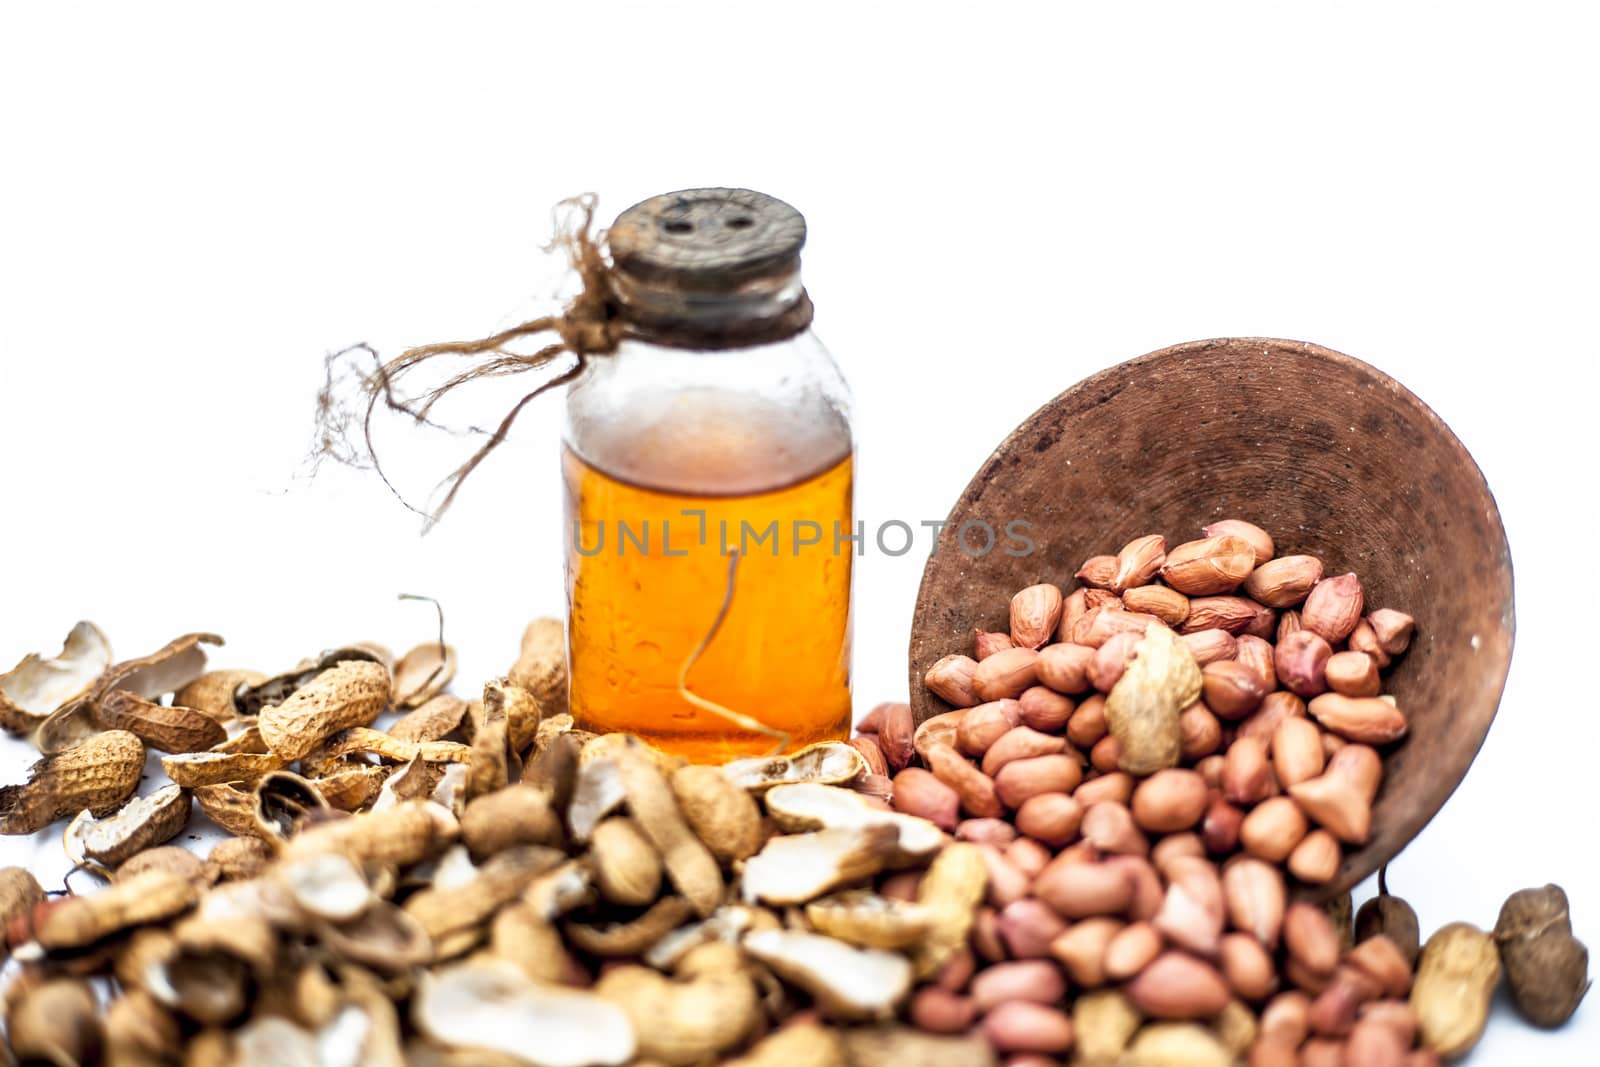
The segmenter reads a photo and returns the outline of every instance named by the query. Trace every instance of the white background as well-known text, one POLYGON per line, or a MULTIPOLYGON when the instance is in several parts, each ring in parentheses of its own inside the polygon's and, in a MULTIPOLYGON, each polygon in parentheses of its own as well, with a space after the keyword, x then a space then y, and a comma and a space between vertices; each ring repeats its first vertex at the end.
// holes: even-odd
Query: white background
MULTIPOLYGON (((299 477, 324 352, 364 339, 384 347, 479 334, 539 310, 558 273, 540 252, 554 201, 585 189, 600 194, 606 217, 646 195, 691 185, 743 184, 790 199, 811 221, 805 269, 822 333, 854 386, 858 415, 860 517, 938 519, 994 444, 1033 408, 1095 369, 1180 340, 1249 333, 1312 340, 1366 359, 1399 378, 1439 412, 1477 457, 1499 501, 1517 565, 1519 641, 1500 717, 1467 782, 1390 871, 1429 929, 1458 917, 1490 925, 1507 891, 1553 879, 1570 890, 1578 935, 1600 945, 1593 549, 1600 95, 1596 26, 1578 4, 1381 4, 899 5, 271 5, 146 5, 8 5, 0 35, 0 660, 53 649, 76 618, 99 621, 121 655, 140 655, 186 629, 216 629, 229 639, 213 662, 274 670, 324 646, 370 637, 403 649, 432 630, 427 607, 396 602, 399 591, 430 593, 445 603, 466 689, 509 666, 525 619, 562 609, 555 398, 528 412, 512 444, 479 474, 443 527, 427 537, 371 477, 335 469, 309 486, 299 477)), ((922 558, 869 556, 858 569, 857 710, 904 694, 904 647, 922 558)), ((1528 1030, 1502 1002, 1475 1062, 1592 1063, 1600 1005, 1554 1036, 1528 1030)), ((4 740, 0 768, 19 781, 30 753, 4 740)), ((34 841, 45 870, 60 872, 55 832, 34 841)), ((29 841, 0 842, 0 861, 30 862, 29 841)))

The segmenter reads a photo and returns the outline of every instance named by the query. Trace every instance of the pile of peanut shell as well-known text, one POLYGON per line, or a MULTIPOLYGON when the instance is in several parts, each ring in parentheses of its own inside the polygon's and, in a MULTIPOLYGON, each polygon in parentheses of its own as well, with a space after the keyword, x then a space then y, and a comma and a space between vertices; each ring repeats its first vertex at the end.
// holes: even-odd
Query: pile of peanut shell
POLYGON ((333 650, 275 676, 204 668, 205 635, 189 635, 138 661, 114 662, 97 629, 80 624, 58 657, 29 657, 0 679, 4 723, 47 751, 25 783, 0 790, 0 829, 29 834, 58 821, 80 874, 50 894, 22 868, 0 869, 0 917, 12 963, 3 995, 7 1048, 23 1064, 528 1064, 537 1067, 638 1064, 990 1065, 995 1054, 981 1036, 929 1035, 900 1021, 913 989, 963 952, 988 878, 976 846, 955 841, 928 820, 889 811, 859 750, 841 741, 720 767, 692 766, 623 734, 588 735, 565 712, 565 650, 558 620, 530 625, 517 663, 472 702, 443 694, 455 657, 444 645, 423 645, 395 661, 373 644, 333 650), (168 842, 190 823, 194 807, 231 834, 203 859, 168 842), (136 796, 150 747, 170 780, 136 796), (915 889, 894 896, 876 889, 894 880, 915 889))

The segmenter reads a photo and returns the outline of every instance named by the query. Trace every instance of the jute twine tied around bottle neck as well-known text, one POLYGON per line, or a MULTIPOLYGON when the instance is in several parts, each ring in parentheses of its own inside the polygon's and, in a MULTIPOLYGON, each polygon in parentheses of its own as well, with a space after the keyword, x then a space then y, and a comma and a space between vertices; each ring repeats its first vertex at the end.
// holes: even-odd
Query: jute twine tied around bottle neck
POLYGON ((793 336, 811 325, 813 306, 799 282, 799 253, 805 238, 804 218, 785 202, 745 189, 700 189, 656 196, 622 212, 609 230, 594 230, 596 199, 591 193, 562 202, 556 209, 556 233, 546 252, 564 251, 581 288, 560 313, 538 317, 481 339, 416 346, 384 362, 369 345, 357 345, 330 358, 329 380, 319 394, 317 455, 373 469, 405 507, 422 516, 428 530, 453 503, 466 478, 506 440, 517 418, 536 397, 578 378, 591 358, 612 354, 627 339, 680 348, 713 350, 767 344, 793 336), (515 375, 544 368, 562 356, 575 357, 570 366, 535 386, 510 407, 479 447, 438 485, 439 504, 425 509, 411 504, 384 472, 373 437, 374 415, 385 410, 422 426, 441 428, 432 418, 436 404, 460 387, 480 379, 515 375), (404 391, 406 378, 425 364, 444 356, 477 357, 469 367, 415 396, 404 391), (375 365, 361 376, 352 406, 335 395, 333 364, 342 357, 370 357, 375 365), (529 354, 510 351, 509 345, 549 335, 554 338, 529 354))

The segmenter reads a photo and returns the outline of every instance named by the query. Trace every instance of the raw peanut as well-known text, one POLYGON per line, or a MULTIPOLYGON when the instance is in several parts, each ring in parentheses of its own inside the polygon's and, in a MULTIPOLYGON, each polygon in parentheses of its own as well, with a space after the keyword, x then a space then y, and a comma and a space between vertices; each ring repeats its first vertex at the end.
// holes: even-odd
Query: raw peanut
POLYGON ((1084 988, 1093 988, 1104 984, 1106 980, 1103 965, 1107 947, 1124 925, 1120 920, 1108 917, 1095 917, 1082 920, 1068 927, 1050 942, 1049 954, 1063 965, 1074 982, 1084 988))
POLYGON ((1159 910, 1155 917, 1155 927, 1174 945, 1207 957, 1214 956, 1218 950, 1225 919, 1225 909, 1220 881, 1213 865, 1204 859, 1188 859, 1176 862, 1159 910))
POLYGON ((1049 959, 1027 959, 995 965, 980 972, 971 980, 970 993, 979 1013, 987 1012, 1009 1001, 1029 1001, 1052 1005, 1066 995, 1066 985, 1059 967, 1049 959))
POLYGON ((1299 611, 1287 609, 1280 613, 1275 636, 1276 643, 1281 644, 1289 635, 1302 631, 1301 617, 1299 611))
POLYGON ((1018 647, 998 652, 979 663, 973 671, 972 685, 979 698, 984 701, 997 701, 1003 699, 1014 699, 1038 681, 1037 666, 1038 653, 1030 648, 1018 647))
POLYGON ((973 757, 981 757, 992 744, 1021 721, 1021 705, 1014 699, 996 699, 970 709, 957 726, 956 743, 961 753, 973 757))
POLYGON ((1366 621, 1371 628, 1379 648, 1389 656, 1401 655, 1409 646, 1414 630, 1414 620, 1410 615, 1391 609, 1376 609, 1368 615, 1366 621))
POLYGON ((959 993, 966 989, 977 968, 976 958, 970 949, 962 948, 951 955, 935 974, 933 980, 935 986, 948 992, 959 993))
POLYGON ((1148 1017, 1167 1020, 1202 1019, 1216 1015, 1226 1006, 1231 996, 1228 984, 1214 967, 1182 952, 1170 951, 1161 954, 1123 988, 1131 1003, 1148 1017))
POLYGON ((1118 633, 1144 634, 1152 623, 1165 628, 1155 616, 1143 613, 1129 612, 1116 607, 1108 606, 1091 611, 1077 622, 1072 635, 1073 643, 1098 648, 1118 633))
POLYGON ((1224 899, 1231 922, 1236 929, 1252 935, 1268 949, 1275 948, 1286 917, 1286 890, 1281 872, 1269 863, 1250 857, 1236 857, 1225 864, 1222 871, 1224 899))
POLYGON ((1101 589, 1110 589, 1115 580, 1117 571, 1117 557, 1110 555, 1100 555, 1087 558, 1073 576, 1088 586, 1101 589))
POLYGON ((1310 1025, 1313 1032, 1327 1037, 1345 1037, 1354 1025, 1357 1011, 1365 999, 1356 986, 1336 979, 1313 1000, 1309 1016, 1310 1025))
POLYGON ((1255 1042, 1258 1035, 1258 1027, 1255 1013, 1240 1000, 1235 997, 1211 1023, 1210 1030, 1233 1056, 1242 1057, 1255 1042))
POLYGON ((1286 788, 1318 776, 1323 772, 1325 764, 1320 731, 1309 719, 1289 716, 1280 721, 1271 738, 1271 751, 1273 767, 1280 784, 1286 788))
POLYGON ((1334 1038, 1314 1037, 1307 1041, 1300 1051, 1300 1067, 1345 1067, 1344 1043, 1334 1038))
POLYGON ((1214 793, 1201 824, 1201 836, 1208 852, 1218 856, 1230 855, 1238 849, 1240 832, 1245 814, 1243 810, 1231 804, 1219 793, 1214 793))
POLYGON ((1376 634, 1369 620, 1363 618, 1352 631, 1347 641, 1348 650, 1364 653, 1372 658, 1380 670, 1390 666, 1392 658, 1380 645, 1376 634))
POLYGON ((1242 737, 1236 739, 1226 752, 1223 773, 1223 794, 1232 803, 1248 806, 1263 800, 1273 792, 1272 769, 1268 761, 1266 743, 1260 739, 1242 737))
POLYGON ((1107 590, 1091 588, 1084 590, 1085 605, 1086 611, 1093 611, 1098 608, 1103 608, 1116 611, 1123 611, 1123 605, 1117 593, 1107 590))
POLYGON ((1304 629, 1317 634, 1330 642, 1346 639, 1361 619, 1364 602, 1362 588, 1358 577, 1353 572, 1321 580, 1311 589, 1301 610, 1301 624, 1304 629))
POLYGON ((1404 715, 1391 700, 1381 697, 1351 697, 1336 693, 1326 693, 1309 700, 1308 711, 1321 725, 1348 740, 1366 744, 1384 744, 1397 740, 1405 735, 1408 725, 1404 715))
POLYGON ((954 830, 957 826, 960 798, 957 791, 923 768, 909 767, 894 776, 891 802, 895 811, 927 819, 946 831, 954 830))
POLYGON ((1361 1021, 1355 1024, 1349 1034, 1344 1053, 1346 1064, 1359 1064, 1363 1067, 1405 1067, 1410 1042, 1403 1042, 1393 1029, 1380 1022, 1361 1021))
POLYGON ((1267 691, 1257 670, 1250 665, 1236 660, 1209 663, 1202 669, 1203 685, 1203 698, 1207 707, 1222 719, 1239 719, 1253 711, 1259 706, 1267 691))
POLYGON ((936 746, 929 751, 926 758, 934 775, 956 792, 960 800, 961 809, 975 817, 998 817, 1004 814, 1004 808, 996 795, 994 782, 949 746, 936 746))
POLYGON ((1381 687, 1377 665, 1371 656, 1359 651, 1343 651, 1332 654, 1325 666, 1325 677, 1328 687, 1336 693, 1349 697, 1362 698, 1376 697, 1381 692, 1381 687))
POLYGON ((1091 805, 1105 801, 1114 801, 1125 805, 1130 801, 1134 785, 1134 778, 1123 770, 1099 776, 1085 781, 1074 790, 1073 796, 1085 810, 1091 805))
POLYGON ((925 686, 936 695, 957 708, 965 708, 974 706, 981 702, 975 686, 975 673, 979 663, 970 657, 962 655, 947 655, 934 663, 924 675, 925 686))
POLYGON ((1010 638, 1013 646, 1037 650, 1052 638, 1059 623, 1063 608, 1063 597, 1059 587, 1046 583, 1027 587, 1013 596, 1010 606, 1010 638))
POLYGON ((1288 906, 1284 916, 1283 933, 1285 944, 1291 956, 1313 973, 1330 975, 1338 965, 1340 957, 1340 943, 1338 934, 1328 916, 1319 908, 1301 901, 1288 906))
POLYGON ((1107 694, 1121 677, 1136 648, 1142 640, 1142 635, 1130 632, 1123 632, 1115 635, 1098 648, 1089 668, 1089 679, 1096 689, 1107 694))
POLYGON ((1090 590, 1086 587, 1081 587, 1066 595, 1063 604, 1063 611, 1055 636, 1056 642, 1061 643, 1069 642, 1071 632, 1076 624, 1088 610, 1087 597, 1090 590))
POLYGON ((1222 734, 1221 723, 1204 702, 1197 702, 1182 711, 1179 718, 1180 734, 1180 757, 1186 761, 1194 761, 1214 753, 1221 746, 1222 734))
POLYGON ((1259 623, 1263 612, 1270 614, 1270 610, 1248 598, 1233 596, 1193 597, 1189 603, 1189 612, 1181 628, 1185 632, 1201 632, 1211 629, 1220 629, 1232 635, 1242 634, 1259 623))
POLYGON ((977 630, 974 636, 974 659, 980 662, 995 653, 1015 646, 1010 636, 1006 633, 977 630))
POLYGON ((1306 818, 1294 801, 1286 796, 1276 796, 1263 801, 1245 816, 1240 828, 1240 841, 1246 853, 1271 862, 1282 863, 1304 838, 1309 830, 1306 818))
POLYGON ((1053 858, 1053 854, 1047 846, 1031 838, 1022 837, 1004 847, 1003 851, 1008 862, 1021 871, 1031 880, 1036 877, 1053 858))
POLYGON ((1071 715, 1066 731, 1069 742, 1081 749, 1089 749, 1107 734, 1109 728, 1106 721, 1104 695, 1096 693, 1084 700, 1071 715))
POLYGON ((1103 853, 1111 854, 1146 855, 1150 847, 1148 840, 1135 824, 1132 812, 1123 804, 1110 801, 1095 804, 1085 810, 1081 825, 1081 835, 1103 853))
POLYGON ((1278 1035, 1265 1035, 1257 1040, 1248 1052, 1247 1067, 1299 1067, 1298 1044, 1278 1035))
POLYGON ((918 990, 911 999, 908 1013, 912 1023, 921 1030, 937 1033, 955 1034, 967 1031, 977 1019, 977 1010, 971 998, 947 991, 936 986, 927 986, 918 990))
POLYGON ((1112 981, 1120 981, 1133 977, 1160 954, 1163 946, 1162 935, 1151 922, 1135 922, 1129 924, 1116 934, 1107 946, 1102 965, 1106 978, 1112 981))
POLYGON ((1404 998, 1410 991, 1413 976, 1411 965, 1399 948, 1389 938, 1380 935, 1364 940, 1346 952, 1345 962, 1372 980, 1383 997, 1404 998))
POLYGON ((601 895, 606 901, 628 907, 642 907, 654 901, 659 893, 663 875, 660 857, 643 837, 630 819, 619 815, 604 820, 595 827, 590 838, 590 857, 595 869, 595 881, 601 895))
POLYGON ((1056 847, 1068 845, 1076 837, 1083 811, 1077 801, 1065 793, 1043 793, 1029 798, 1018 807, 1015 814, 1015 822, 1018 830, 1027 836, 1056 847))
POLYGON ((1289 788, 1289 795, 1309 817, 1343 842, 1357 845, 1365 843, 1370 833, 1371 804, 1352 783, 1326 771, 1322 776, 1297 783, 1289 788))
POLYGON ((1122 756, 1122 744, 1116 737, 1108 735, 1095 744, 1090 751, 1090 764, 1097 771, 1103 773, 1115 772, 1119 767, 1122 756))
POLYGON ((1019 725, 1005 732, 985 750, 981 764, 983 772, 993 777, 1009 763, 1016 760, 1063 753, 1066 746, 1065 738, 1044 733, 1024 725, 1019 725))
POLYGON ((1259 1026, 1261 1035, 1283 1038, 1293 1046, 1301 1044, 1309 1034, 1309 1013, 1311 1001, 1307 994, 1298 990, 1290 990, 1274 995, 1262 1010, 1259 1026))
POLYGON ((1277 986, 1277 976, 1272 957, 1254 936, 1246 933, 1232 932, 1223 936, 1219 944, 1218 958, 1222 971, 1235 994, 1247 1001, 1258 1002, 1271 995, 1277 986))
POLYGON ((977 956, 981 959, 991 963, 1003 961, 1009 958, 1008 950, 999 935, 999 920, 994 908, 985 906, 978 908, 974 915, 970 936, 970 943, 977 956))
POLYGON ((1036 672, 1040 682, 1056 692, 1068 695, 1075 695, 1091 689, 1088 679, 1088 670, 1096 650, 1085 646, 1068 643, 1059 643, 1047 646, 1039 651, 1036 663, 1036 672))
POLYGON ((1237 638, 1223 629, 1206 629, 1194 632, 1184 632, 1180 637, 1189 648, 1198 665, 1203 667, 1209 663, 1235 659, 1237 654, 1237 638))
POLYGON ((1337 838, 1326 830, 1316 829, 1307 834, 1288 856, 1287 866, 1291 873, 1300 881, 1315 885, 1331 881, 1336 874, 1342 857, 1342 851, 1337 838))
POLYGON ((999 818, 979 818, 963 820, 955 826, 955 836, 959 840, 980 844, 990 844, 1002 847, 1017 839, 1017 831, 1011 823, 999 818))
POLYGON ((1279 724, 1286 718, 1305 718, 1307 714, 1305 702, 1293 693, 1281 690, 1266 694, 1257 711, 1241 722, 1236 729, 1236 737, 1254 737, 1269 744, 1279 724))
POLYGON ((1301 603, 1316 584, 1322 580, 1324 573, 1323 563, 1317 557, 1306 555, 1278 557, 1260 565, 1246 578, 1243 588, 1246 595, 1270 607, 1279 609, 1290 608, 1301 603))
POLYGON ((1030 728, 1047 733, 1058 733, 1065 727, 1075 708, 1071 699, 1041 684, 1027 688, 1018 698, 1022 723, 1030 728))
POLYGON ((1146 831, 1156 833, 1170 833, 1190 829, 1200 821, 1208 805, 1208 791, 1203 778, 1195 771, 1184 769, 1165 769, 1157 772, 1138 785, 1132 796, 1132 811, 1135 822, 1146 831))
POLYGON ((1013 760, 1002 767, 993 778, 997 797, 1008 808, 1016 809, 1033 797, 1050 793, 1070 793, 1077 788, 1082 780, 1082 769, 1077 757, 1062 754, 1056 754, 1013 760))
MULTIPOLYGON (((1408 1003, 1403 1000, 1380 1000, 1364 1004, 1358 1012, 1359 1025, 1369 1023, 1387 1027, 1394 1033, 1401 1043, 1402 1048, 1409 1049, 1414 1042, 1416 1031, 1416 1020, 1408 1003)), ((1408 964, 1407 973, 1408 985, 1410 977, 1410 969, 1408 964)))
POLYGON ((1070 1050, 1073 1039, 1071 1019, 1060 1010, 1025 1001, 1010 1001, 997 1007, 985 1015, 981 1027, 983 1034, 995 1048, 1003 1052, 1032 1052, 1058 1054, 1070 1050))
POLYGON ((987 899, 990 904, 1000 909, 1028 895, 1031 879, 1010 865, 996 845, 979 845, 979 853, 982 858, 988 875, 987 890, 987 899))
POLYGON ((1122 870, 1128 878, 1132 887, 1130 901, 1126 910, 1127 917, 1133 920, 1153 920, 1159 912, 1163 902, 1164 892, 1161 878, 1153 865, 1145 857, 1128 855, 1111 855, 1101 860, 1105 866, 1122 870))
POLYGON ((1112 589, 1121 595, 1135 587, 1146 586, 1159 572, 1166 559, 1164 536, 1157 534, 1140 536, 1120 548, 1116 558, 1116 569, 1112 583, 1112 589))
POLYGON ((1319 995, 1333 983, 1335 975, 1331 972, 1325 973, 1313 971, 1291 955, 1285 959, 1281 968, 1282 975, 1289 984, 1313 996, 1319 995))
POLYGON ((1326 690, 1325 669, 1332 652, 1329 642, 1311 630, 1301 630, 1280 639, 1275 650, 1274 665, 1281 684, 1300 697, 1313 697, 1326 690))
POLYGON ((868 774, 887 778, 891 772, 876 734, 859 734, 846 742, 860 753, 866 764, 868 774))
POLYGON ((1254 616, 1236 636, 1241 637, 1251 637, 1260 640, 1268 640, 1275 637, 1278 612, 1247 598, 1248 603, 1254 606, 1254 616))
POLYGON ((1236 661, 1252 668, 1260 681, 1263 693, 1269 694, 1276 690, 1278 684, 1274 659, 1274 645, 1264 637, 1246 633, 1236 637, 1236 661))
POLYGON ((1228 534, 1179 544, 1170 550, 1159 573, 1169 586, 1191 596, 1225 593, 1237 587, 1255 567, 1255 550, 1247 540, 1228 534))
POLYGON ((909 765, 915 753, 914 744, 916 725, 910 704, 900 702, 882 705, 883 719, 879 732, 878 743, 891 773, 900 771, 909 765))
POLYGON ((1013 902, 997 913, 995 921, 996 933, 1012 957, 1021 959, 1042 958, 1053 954, 1052 944, 1068 929, 1062 919, 1044 902, 1030 897, 1013 902))
POLYGON ((1132 774, 1147 774, 1177 764, 1180 753, 1179 713, 1198 698, 1202 684, 1201 673, 1188 649, 1169 628, 1153 621, 1135 649, 1135 656, 1106 699, 1106 716, 1111 732, 1121 745, 1121 769, 1132 774))
POLYGON ((1339 749, 1329 756, 1325 773, 1350 784, 1362 798, 1369 802, 1376 797, 1382 777, 1382 762, 1376 751, 1369 746, 1358 744, 1350 744, 1339 749))
POLYGON ((1223 519, 1205 526, 1202 531, 1208 538, 1229 535, 1237 537, 1247 542, 1253 550, 1256 566, 1260 566, 1273 558, 1276 549, 1273 539, 1265 530, 1255 524, 1239 519, 1223 519))
POLYGON ((959 726, 966 713, 966 709, 958 709, 953 711, 937 714, 926 719, 918 726, 913 736, 914 751, 925 763, 929 761, 929 754, 933 748, 941 746, 954 747, 959 726))
POLYGON ((1073 1005, 1073 1017, 1077 1055, 1084 1064, 1115 1063, 1139 1028, 1141 1019, 1137 1011, 1120 992, 1108 990, 1076 995, 1073 1005))
POLYGON ((1035 896, 1046 903, 1064 918, 1072 919, 1121 914, 1132 900, 1134 886, 1129 873, 1123 868, 1102 864, 1061 864, 1058 860, 1052 862, 1035 880, 1033 888, 1035 896))
POLYGON ((1209 788, 1220 792, 1223 771, 1225 764, 1225 756, 1220 753, 1214 753, 1199 760, 1195 765, 1195 769, 1206 781, 1209 788))
POLYGON ((1160 585, 1148 585, 1129 589, 1122 595, 1126 610, 1153 615, 1171 627, 1179 627, 1187 618, 1190 610, 1188 598, 1175 590, 1160 585))
MULTIPOLYGON (((859 733, 869 733, 876 734, 881 732, 886 711, 891 705, 886 701, 875 706, 855 724, 855 730, 859 733)), ((430 740, 438 738, 430 737, 430 740)))
POLYGON ((1204 858, 1206 852, 1205 847, 1199 835, 1192 832, 1174 834, 1163 837, 1150 851, 1150 858, 1153 865, 1165 876, 1169 865, 1175 860, 1185 857, 1204 858))

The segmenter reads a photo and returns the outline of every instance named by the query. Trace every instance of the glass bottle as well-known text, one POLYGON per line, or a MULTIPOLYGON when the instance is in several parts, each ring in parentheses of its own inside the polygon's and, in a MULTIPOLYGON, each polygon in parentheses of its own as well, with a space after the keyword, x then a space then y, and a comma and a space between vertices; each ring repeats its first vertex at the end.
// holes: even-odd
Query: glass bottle
POLYGON ((614 353, 594 358, 568 390, 563 444, 571 709, 582 728, 627 732, 698 762, 718 762, 847 736, 851 717, 850 689, 853 451, 847 388, 833 360, 810 329, 811 305, 798 275, 805 220, 788 204, 749 190, 702 189, 657 196, 624 211, 608 231, 613 293, 627 335, 614 353))

